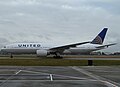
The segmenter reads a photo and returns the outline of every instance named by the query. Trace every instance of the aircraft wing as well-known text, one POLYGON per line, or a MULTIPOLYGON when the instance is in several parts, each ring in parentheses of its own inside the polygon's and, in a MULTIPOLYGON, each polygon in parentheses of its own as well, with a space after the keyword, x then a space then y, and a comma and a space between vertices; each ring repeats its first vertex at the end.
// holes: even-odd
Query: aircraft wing
POLYGON ((118 44, 117 43, 113 43, 113 44, 104 45, 96 47, 96 48, 100 48, 101 49, 107 47, 114 45, 118 44))
POLYGON ((61 52, 65 50, 65 49, 69 49, 71 47, 77 47, 75 46, 80 45, 90 43, 89 41, 87 42, 85 42, 72 44, 61 46, 51 48, 48 50, 54 51, 61 52))

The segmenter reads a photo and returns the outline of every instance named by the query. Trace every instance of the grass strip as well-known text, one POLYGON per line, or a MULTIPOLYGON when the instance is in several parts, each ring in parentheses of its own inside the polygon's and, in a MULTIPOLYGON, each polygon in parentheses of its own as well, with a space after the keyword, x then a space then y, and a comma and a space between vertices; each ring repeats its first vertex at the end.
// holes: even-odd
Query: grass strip
POLYGON ((4 65, 9 66, 9 65, 16 66, 75 66, 73 65, 77 66, 82 65, 86 65, 87 63, 88 62, 84 60, 84 61, 70 60, 56 59, 0 59, 0 65, 4 65))
MULTIPOLYGON (((0 65, 11 66, 87 66, 88 65, 88 61, 86 60, 72 60, 58 59, 0 59, 0 65)), ((120 61, 116 60, 93 60, 93 65, 96 66, 109 66, 116 65, 120 65, 120 61)))

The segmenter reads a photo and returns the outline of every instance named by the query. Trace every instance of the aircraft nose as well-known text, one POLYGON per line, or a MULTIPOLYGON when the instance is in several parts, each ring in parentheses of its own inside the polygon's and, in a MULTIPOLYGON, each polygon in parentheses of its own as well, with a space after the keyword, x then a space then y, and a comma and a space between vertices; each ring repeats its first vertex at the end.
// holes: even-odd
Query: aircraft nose
POLYGON ((3 52, 4 52, 5 48, 1 48, 0 51, 3 52))
POLYGON ((3 51, 3 48, 1 48, 0 51, 3 51))

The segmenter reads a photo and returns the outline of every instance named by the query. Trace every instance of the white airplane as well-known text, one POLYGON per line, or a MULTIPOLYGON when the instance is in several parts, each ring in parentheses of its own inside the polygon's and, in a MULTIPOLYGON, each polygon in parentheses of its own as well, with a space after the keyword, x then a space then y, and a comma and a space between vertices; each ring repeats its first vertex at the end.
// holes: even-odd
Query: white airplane
POLYGON ((42 58, 42 56, 47 57, 49 55, 54 55, 54 57, 59 58, 61 57, 61 54, 89 54, 94 51, 104 49, 112 45, 114 45, 117 43, 112 44, 102 45, 107 31, 108 29, 109 28, 104 28, 92 41, 90 41, 79 43, 72 44, 60 46, 55 46, 51 45, 51 46, 47 44, 35 43, 16 43, 4 46, 1 50, 1 51, 6 52, 11 54, 11 57, 13 57, 12 54, 37 54, 37 56, 41 56, 42 58))

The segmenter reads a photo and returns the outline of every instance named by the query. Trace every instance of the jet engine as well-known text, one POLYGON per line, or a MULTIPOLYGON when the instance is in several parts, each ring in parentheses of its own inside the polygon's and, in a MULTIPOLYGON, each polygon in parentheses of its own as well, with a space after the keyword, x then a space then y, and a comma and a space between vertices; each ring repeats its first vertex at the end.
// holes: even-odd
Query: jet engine
POLYGON ((48 55, 48 51, 46 50, 37 50, 36 54, 37 52, 37 56, 44 57, 46 57, 48 55))

